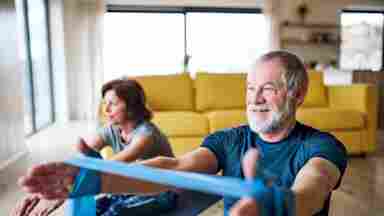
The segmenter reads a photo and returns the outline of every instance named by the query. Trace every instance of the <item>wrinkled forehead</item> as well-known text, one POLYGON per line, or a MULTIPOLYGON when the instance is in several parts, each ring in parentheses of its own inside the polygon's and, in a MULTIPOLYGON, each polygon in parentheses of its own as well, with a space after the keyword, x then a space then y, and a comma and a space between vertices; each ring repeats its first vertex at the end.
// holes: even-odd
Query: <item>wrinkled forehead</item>
POLYGON ((284 69, 281 63, 277 60, 271 60, 269 61, 261 62, 257 62, 251 66, 248 72, 247 77, 247 83, 252 84, 258 85, 262 85, 264 83, 272 82, 281 83, 281 82, 285 83, 284 73, 284 69))

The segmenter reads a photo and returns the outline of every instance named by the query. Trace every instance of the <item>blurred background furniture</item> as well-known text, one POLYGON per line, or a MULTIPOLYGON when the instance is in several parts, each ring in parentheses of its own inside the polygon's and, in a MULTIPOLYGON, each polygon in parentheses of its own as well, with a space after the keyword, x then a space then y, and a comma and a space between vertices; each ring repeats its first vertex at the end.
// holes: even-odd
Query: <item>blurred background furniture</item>
MULTIPOLYGON (((216 131, 248 123, 245 110, 246 74, 227 74, 199 72, 193 80, 187 73, 172 75, 165 75, 132 77, 142 84, 147 96, 147 104, 154 112, 153 122, 157 124, 168 137, 176 155, 180 155, 198 148, 205 136, 216 131)), ((310 81, 308 93, 302 105, 297 112, 297 118, 300 122, 333 134, 343 142, 350 154, 363 154, 372 152, 376 150, 377 116, 377 89, 375 85, 367 84, 336 85, 328 86, 324 84, 323 73, 311 71, 309 75, 310 81)), ((101 109, 100 118, 104 120, 103 109, 101 109)))

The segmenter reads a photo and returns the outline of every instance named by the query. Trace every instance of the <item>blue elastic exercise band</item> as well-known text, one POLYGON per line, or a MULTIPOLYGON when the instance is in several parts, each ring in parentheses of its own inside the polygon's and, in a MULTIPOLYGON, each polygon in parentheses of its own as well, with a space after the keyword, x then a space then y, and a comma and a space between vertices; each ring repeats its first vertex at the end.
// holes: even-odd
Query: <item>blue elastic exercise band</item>
MULTIPOLYGON (((137 164, 128 164, 116 161, 108 161, 86 157, 76 157, 67 161, 65 163, 84 168, 85 168, 92 173, 98 173, 94 171, 98 171, 105 172, 127 177, 151 182, 170 186, 224 196, 228 196, 234 198, 251 197, 255 198, 258 202, 265 204, 262 209, 262 216, 270 215, 271 212, 280 213, 279 215, 290 215, 294 212, 291 207, 287 214, 283 213, 284 209, 279 209, 281 206, 292 207, 285 204, 284 200, 276 200, 276 198, 283 195, 282 190, 276 191, 278 187, 267 187, 264 178, 256 178, 252 181, 242 180, 237 178, 211 175, 177 171, 155 168, 137 164), (277 202, 284 202, 276 206, 277 202)), ((95 189, 94 194, 101 192, 95 189)), ((292 204, 291 200, 287 200, 288 204, 292 204)), ((73 197, 78 196, 74 192, 73 197)))
MULTIPOLYGON (((96 201, 94 195, 81 196, 86 194, 84 192, 92 190, 93 192, 97 192, 96 189, 101 187, 101 179, 95 171, 91 171, 86 169, 80 169, 79 173, 76 177, 74 185, 73 185, 71 193, 79 195, 75 198, 67 200, 66 205, 65 211, 65 215, 70 216, 96 216, 96 201), (88 182, 91 181, 92 183, 88 182)), ((101 158, 101 156, 98 152, 94 151, 87 152, 87 156, 94 158, 101 158)), ((71 198, 71 194, 70 197, 71 198)))

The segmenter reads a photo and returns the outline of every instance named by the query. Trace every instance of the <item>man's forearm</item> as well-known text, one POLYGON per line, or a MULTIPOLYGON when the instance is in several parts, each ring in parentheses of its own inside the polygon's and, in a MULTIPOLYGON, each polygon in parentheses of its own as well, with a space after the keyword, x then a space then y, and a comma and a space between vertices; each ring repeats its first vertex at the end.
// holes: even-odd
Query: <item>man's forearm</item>
POLYGON ((292 189, 295 194, 296 204, 296 215, 301 216, 313 215, 318 212, 322 209, 327 198, 332 191, 336 184, 340 176, 340 174, 337 167, 336 167, 329 162, 322 159, 312 159, 299 173, 296 178, 295 182, 291 189, 292 189))
POLYGON ((310 216, 320 211, 324 205, 324 201, 321 196, 316 196, 310 195, 310 193, 303 194, 294 192, 295 194, 295 204, 296 216, 310 216))
MULTIPOLYGON (((170 187, 163 185, 148 182, 135 179, 106 173, 101 173, 101 193, 122 193, 145 194, 149 194, 162 192, 170 189, 170 187)), ((140 164, 152 167, 159 168, 177 170, 178 163, 177 159, 173 158, 165 157, 162 156, 139 162, 140 164)))

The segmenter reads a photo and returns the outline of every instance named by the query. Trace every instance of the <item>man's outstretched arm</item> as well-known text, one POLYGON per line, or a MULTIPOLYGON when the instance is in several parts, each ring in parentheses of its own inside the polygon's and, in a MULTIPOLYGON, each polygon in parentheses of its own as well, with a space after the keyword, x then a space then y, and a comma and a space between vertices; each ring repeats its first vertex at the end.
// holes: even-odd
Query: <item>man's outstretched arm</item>
POLYGON ((295 194, 296 204, 296 215, 301 216, 313 215, 318 212, 322 209, 327 198, 334 188, 339 180, 341 174, 338 168, 331 162, 322 158, 316 157, 309 160, 305 166, 301 169, 296 177, 294 184, 291 188, 295 194))
MULTIPOLYGON (((194 172, 211 174, 215 174, 217 167, 217 161, 215 155, 207 149, 203 147, 179 157, 175 158, 161 156, 139 162, 141 164, 152 167, 172 170, 194 172)), ((119 176, 106 173, 102 173, 102 193, 122 193, 120 192, 139 194, 156 193, 164 191, 171 189, 170 187, 153 183, 143 181, 119 176)))
MULTIPOLYGON (((336 185, 340 177, 340 171, 334 164, 320 157, 314 157, 308 161, 304 167, 300 170, 291 189, 295 197, 295 215, 300 216, 310 216, 318 212, 322 209, 329 194, 336 185)), ((259 215, 261 207, 254 199, 248 198, 244 198, 237 202, 231 210, 230 216, 251 216, 259 215)), ((248 179, 252 179, 256 175, 257 159, 258 155, 257 150, 253 149, 248 152, 243 162, 243 168, 244 174, 248 179)))
MULTIPOLYGON (((61 162, 56 163, 48 163, 32 167, 26 175, 19 180, 19 183, 27 192, 40 194, 41 198, 52 199, 58 199, 67 198, 69 194, 69 189, 79 172, 79 168, 61 162)), ((196 150, 178 158, 159 157, 141 162, 144 165, 159 168, 183 171, 187 171, 214 174, 217 170, 217 160, 214 154, 205 148, 200 148, 196 150)), ((123 177, 106 173, 101 173, 101 189, 100 193, 131 193, 140 194, 161 192, 169 189, 169 187, 157 184, 142 181, 131 178, 123 177)))

